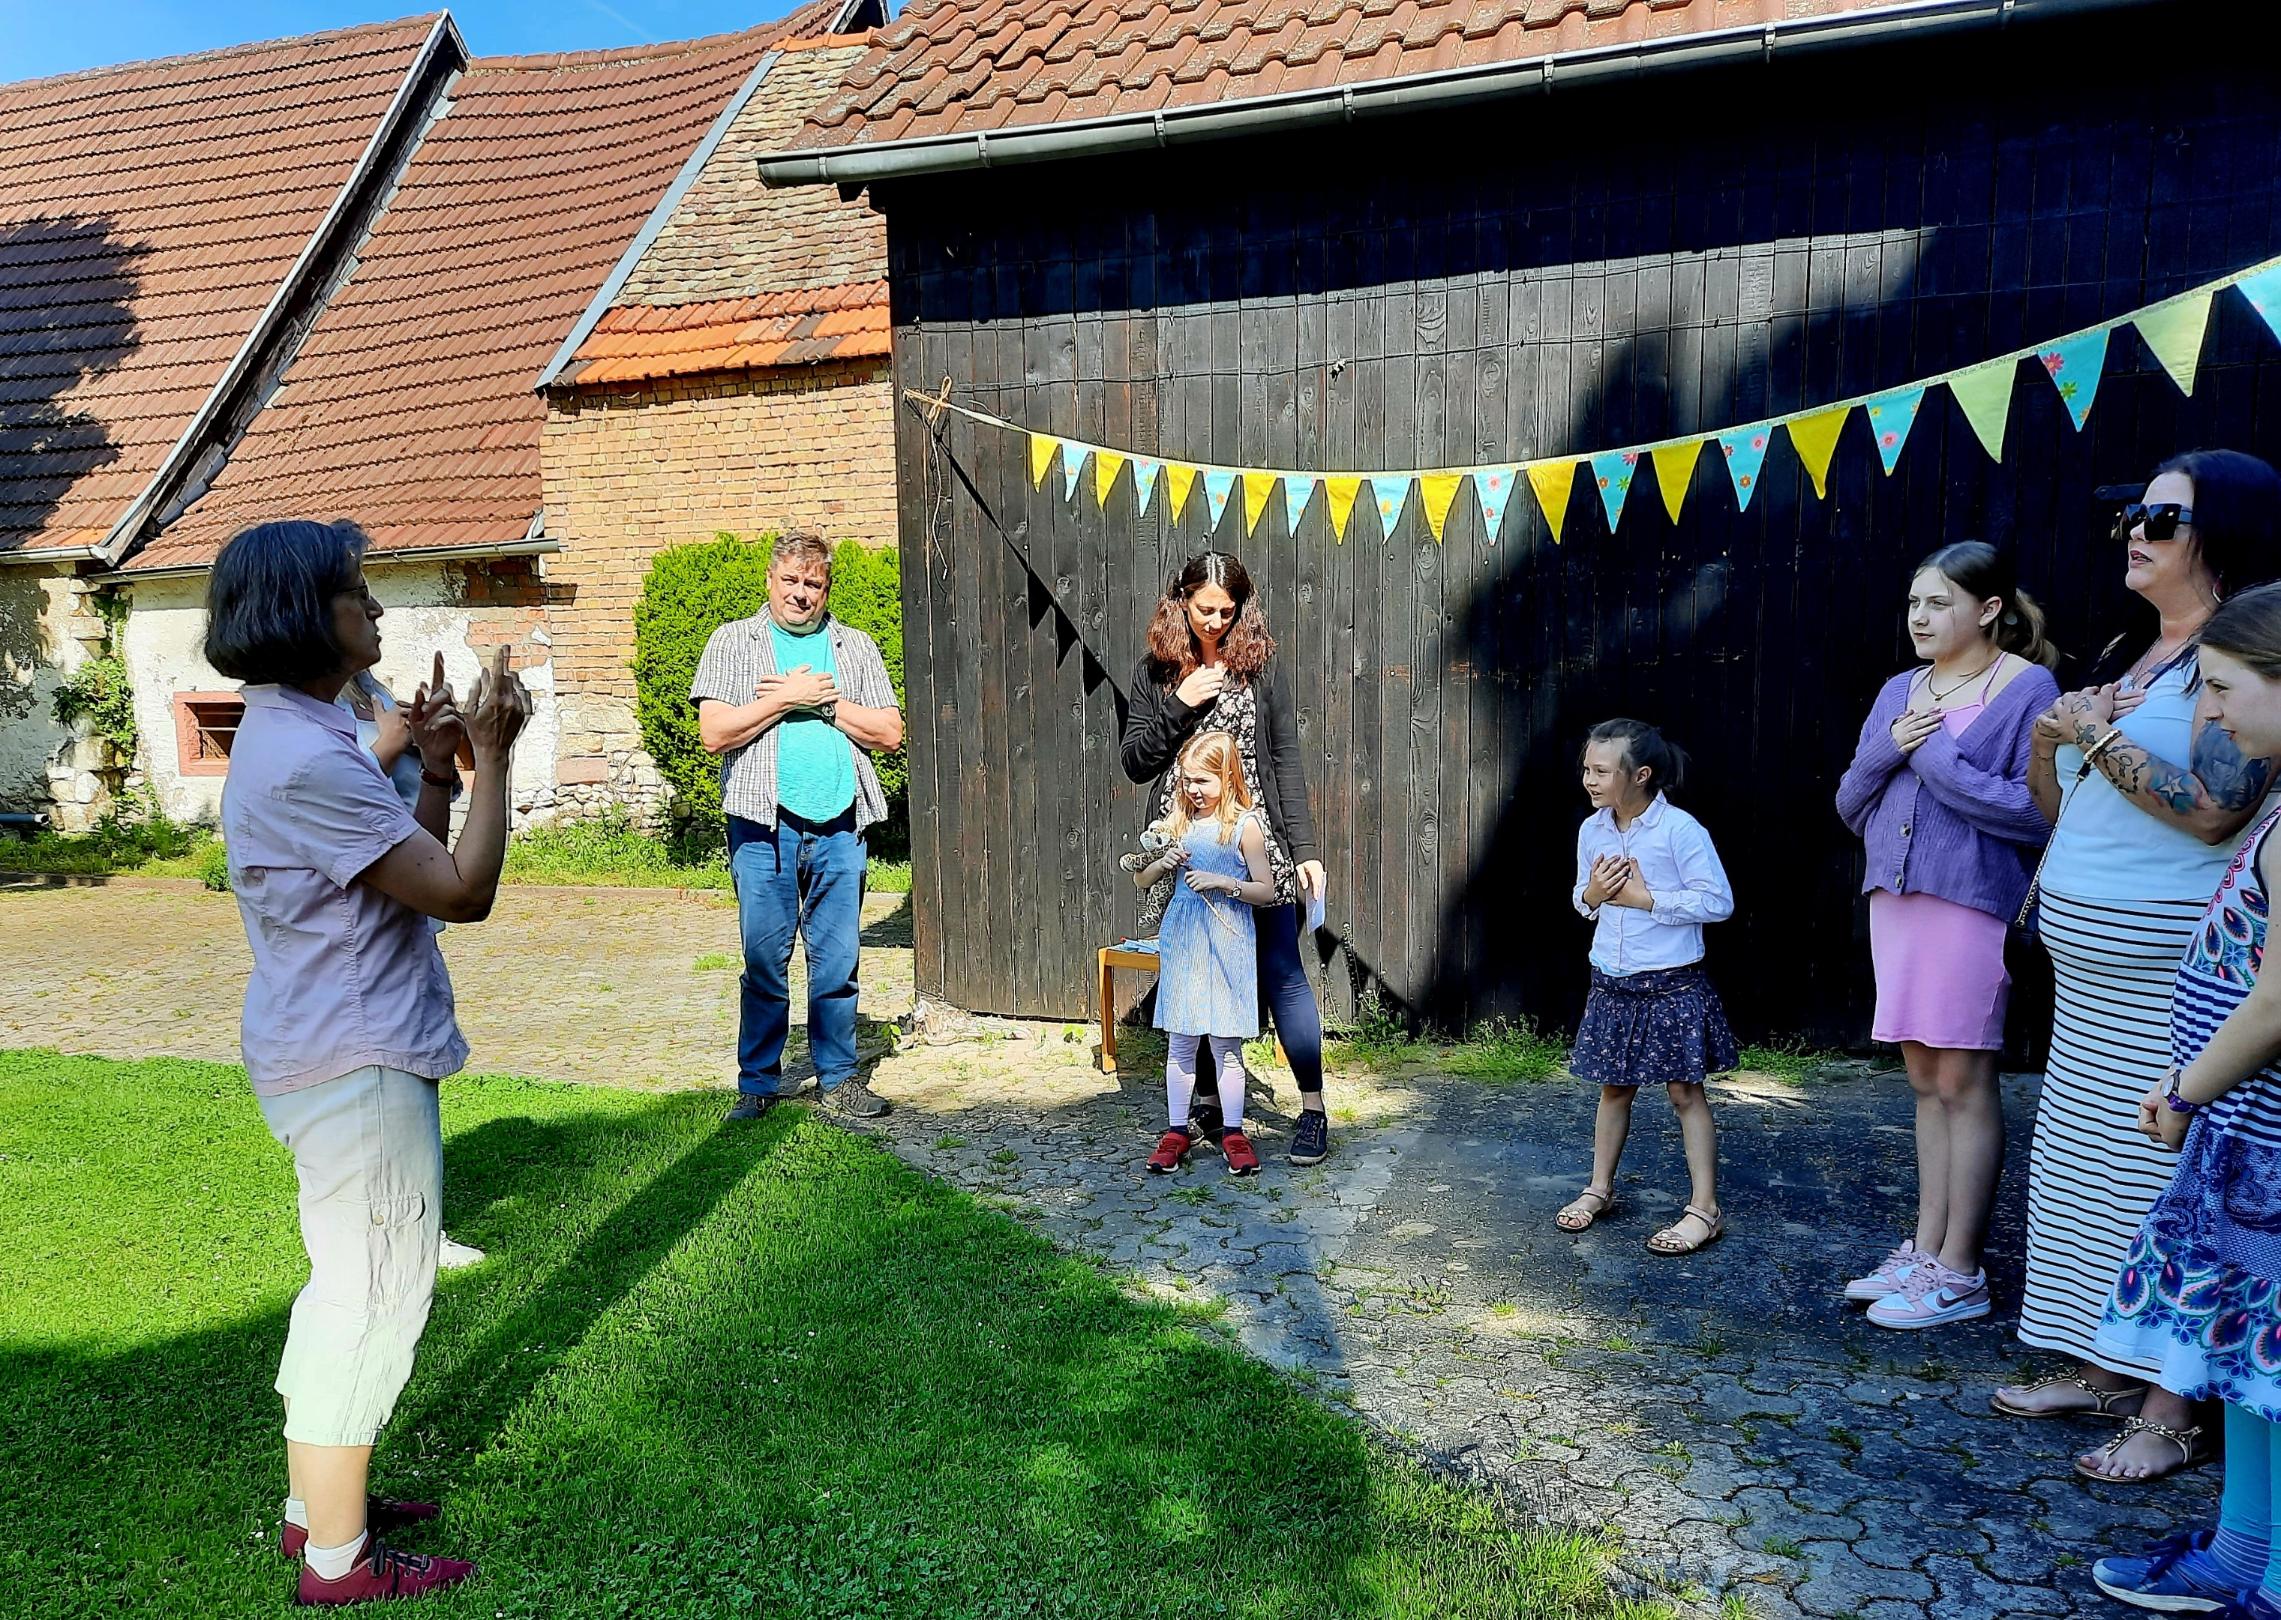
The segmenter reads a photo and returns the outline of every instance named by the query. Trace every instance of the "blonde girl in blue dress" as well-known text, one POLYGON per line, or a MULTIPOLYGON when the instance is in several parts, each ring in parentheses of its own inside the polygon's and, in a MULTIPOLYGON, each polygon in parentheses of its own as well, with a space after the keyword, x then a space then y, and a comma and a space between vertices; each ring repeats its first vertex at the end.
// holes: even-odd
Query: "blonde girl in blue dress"
MULTIPOLYGON (((2243 1620, 2281 1620, 2281 1563, 2272 1556, 2281 1510, 2281 974, 2262 975, 2273 896, 2281 881, 2281 809, 2268 809, 2238 849, 2177 969, 2171 1024, 2171 1066, 2138 1103, 2137 1127, 2148 1138, 2179 1153, 2178 1166, 2130 1245, 2093 1344, 2101 1359, 2155 1366, 2160 1385, 2189 1399, 2216 1398, 2224 1403, 2226 1482, 2216 1527, 2173 1536, 2140 1555, 2099 1560, 2093 1575, 2103 1592, 2136 1606, 2170 1613, 2218 1613, 2243 1620)), ((2281 755, 2281 585, 2265 585, 2225 601, 2199 636, 2205 708, 2246 758, 2281 755)))
POLYGON ((1167 1083, 1168 1127, 1147 1164, 1152 1173, 1167 1174, 1180 1168, 1193 1142, 1189 1122, 1201 1043, 1208 1041, 1217 1063, 1222 1147, 1229 1175, 1256 1174, 1260 1157, 1241 1128, 1245 1098, 1244 1041, 1260 1033, 1254 908, 1279 904, 1263 823, 1244 775, 1237 741, 1224 731, 1194 736, 1176 756, 1177 790, 1163 828, 1172 841, 1163 855, 1134 874, 1142 890, 1181 870, 1160 926, 1156 1026, 1168 1032, 1167 1083))

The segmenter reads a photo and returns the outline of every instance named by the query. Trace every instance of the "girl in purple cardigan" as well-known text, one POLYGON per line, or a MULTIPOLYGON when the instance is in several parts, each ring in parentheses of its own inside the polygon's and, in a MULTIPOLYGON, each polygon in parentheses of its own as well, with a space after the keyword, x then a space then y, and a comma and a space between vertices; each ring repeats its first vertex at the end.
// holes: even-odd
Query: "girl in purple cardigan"
POLYGON ((2026 902, 2036 858, 2050 831, 2026 785, 2034 721, 2058 696, 2041 611, 2017 586, 2009 561, 1983 542, 1965 542, 1940 549, 1919 566, 1908 595, 1908 628, 1921 664, 1890 679, 1880 691, 1837 795, 1838 814, 1866 845, 1872 952, 1877 994, 1873 1039, 1900 1044, 1915 1098, 1919 1192, 1916 1230, 1870 1273, 1846 1284, 1846 1299, 1867 1303, 1871 1322, 1893 1329, 1920 1329, 1987 1315, 1991 1309, 1981 1250, 2005 1149, 1996 1073, 2010 983, 2003 959, 2008 930, 2026 902))

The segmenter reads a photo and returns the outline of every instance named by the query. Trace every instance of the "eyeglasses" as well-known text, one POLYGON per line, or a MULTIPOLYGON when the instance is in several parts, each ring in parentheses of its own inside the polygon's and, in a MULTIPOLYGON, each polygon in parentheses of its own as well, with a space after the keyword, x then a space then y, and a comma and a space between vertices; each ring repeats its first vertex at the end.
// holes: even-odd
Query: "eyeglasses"
POLYGON ((2153 504, 2133 503, 2123 507, 2116 520, 2115 535, 2118 540, 2127 540, 2134 529, 2143 525, 2146 539, 2159 542, 2174 539, 2181 525, 2189 525, 2195 520, 2192 508, 2176 503, 2153 504))

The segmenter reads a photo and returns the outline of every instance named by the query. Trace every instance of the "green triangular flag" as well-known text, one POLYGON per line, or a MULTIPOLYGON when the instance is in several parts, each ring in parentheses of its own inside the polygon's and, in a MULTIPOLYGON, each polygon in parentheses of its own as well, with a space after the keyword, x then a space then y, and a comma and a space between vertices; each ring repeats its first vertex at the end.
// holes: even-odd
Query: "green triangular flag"
POLYGON ((2131 323, 2184 395, 2192 395, 2214 290, 2206 287, 2157 304, 2132 318, 2131 323))
POLYGON ((2009 409, 2016 377, 2017 357, 1986 363, 1948 378, 1949 389, 1991 459, 2001 462, 2009 409))

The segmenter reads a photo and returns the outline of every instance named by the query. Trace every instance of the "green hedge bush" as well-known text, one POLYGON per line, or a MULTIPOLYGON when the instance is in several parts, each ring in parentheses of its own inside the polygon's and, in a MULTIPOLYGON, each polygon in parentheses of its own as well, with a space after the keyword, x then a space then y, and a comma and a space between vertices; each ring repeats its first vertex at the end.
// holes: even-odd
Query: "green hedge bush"
MULTIPOLYGON (((687 698, 705 643, 718 626, 760 612, 766 605, 766 576, 773 535, 751 542, 723 533, 711 541, 668 548, 654 557, 634 610, 637 711, 645 746, 674 792, 674 814, 705 839, 726 839, 716 760, 701 745, 694 705, 687 698)), ((847 624, 870 635, 879 646, 899 702, 904 692, 898 553, 844 540, 834 551, 830 610, 847 624)), ((908 846, 907 757, 899 751, 873 758, 888 800, 889 822, 873 838, 888 853, 908 846)))

